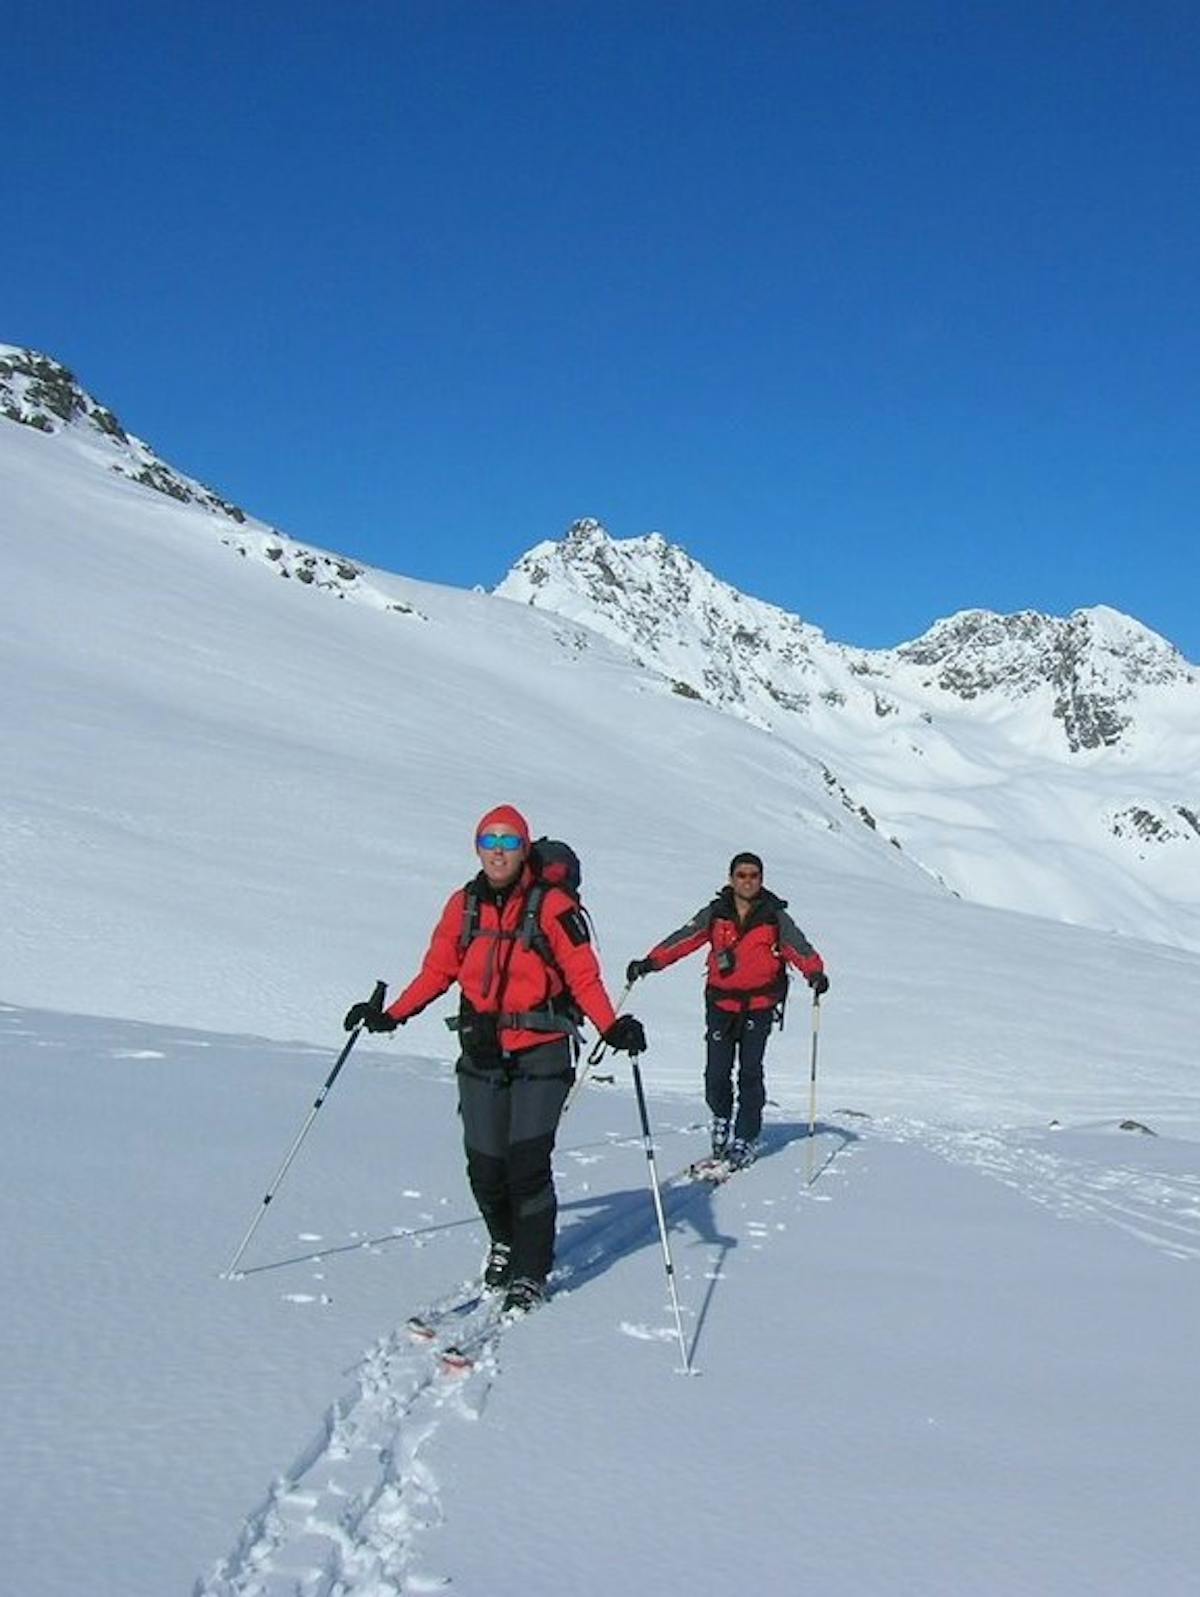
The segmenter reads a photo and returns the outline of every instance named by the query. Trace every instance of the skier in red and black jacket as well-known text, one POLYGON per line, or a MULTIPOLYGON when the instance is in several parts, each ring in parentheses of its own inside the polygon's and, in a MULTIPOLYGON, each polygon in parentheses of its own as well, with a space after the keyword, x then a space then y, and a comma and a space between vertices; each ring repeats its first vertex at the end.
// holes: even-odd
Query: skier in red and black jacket
POLYGON ((688 922, 653 947, 644 959, 630 961, 626 973, 629 983, 669 965, 707 944, 706 1023, 707 1056, 705 1078, 706 1102, 711 1113, 712 1155, 736 1168, 750 1164, 756 1156, 765 1099, 763 1060, 771 1024, 786 1000, 789 964, 803 975, 817 996, 829 990, 822 958, 788 914, 786 902, 763 886, 763 860, 753 852, 740 852, 730 862, 728 884, 688 922), (737 1112, 734 1120, 733 1069, 737 1062, 737 1112))
POLYGON ((646 1048, 645 1031, 633 1016, 616 1017, 593 951, 587 920, 576 900, 564 888, 537 881, 529 863, 530 831, 522 814, 505 804, 486 813, 475 830, 480 872, 446 901, 418 975, 385 1010, 367 1002, 354 1005, 345 1017, 345 1027, 391 1032, 458 983, 460 988, 458 1086, 470 1186, 491 1238, 483 1279, 488 1288, 505 1287, 505 1311, 525 1311, 542 1301, 553 1258, 557 1206, 550 1163, 557 1126, 573 1077, 578 1022, 585 1016, 613 1049, 637 1054, 646 1048))

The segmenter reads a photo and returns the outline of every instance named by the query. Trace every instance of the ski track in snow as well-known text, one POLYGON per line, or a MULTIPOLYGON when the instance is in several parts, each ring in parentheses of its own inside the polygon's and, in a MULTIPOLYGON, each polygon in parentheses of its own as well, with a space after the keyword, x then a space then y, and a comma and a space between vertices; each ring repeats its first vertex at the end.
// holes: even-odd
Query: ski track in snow
POLYGON ((437 1348, 417 1345, 398 1327, 368 1350, 359 1368, 356 1388, 327 1411, 320 1431, 290 1469, 273 1483, 266 1502, 249 1518, 236 1549, 209 1578, 195 1584, 195 1597, 330 1597, 343 1593, 370 1593, 374 1597, 439 1589, 449 1584, 448 1578, 422 1573, 415 1565, 414 1538, 441 1518, 437 1482, 420 1454, 448 1411, 470 1420, 480 1414, 498 1366, 493 1346, 495 1303, 485 1303, 470 1320, 455 1321, 458 1336, 477 1345, 475 1369, 464 1379, 448 1375, 441 1370, 437 1348))
MULTIPOLYGON (((472 1298, 473 1284, 466 1281, 420 1312, 440 1328, 433 1343, 416 1343, 400 1325, 365 1352, 353 1390, 329 1408, 317 1434, 293 1465, 275 1480, 263 1505, 248 1518, 235 1550, 194 1587, 194 1597, 393 1597, 450 1588, 452 1576, 421 1567, 421 1534, 443 1522, 439 1484, 423 1453, 447 1417, 469 1422, 481 1416, 502 1366, 504 1326, 496 1298, 480 1300, 461 1313, 454 1306, 472 1298), (467 1348, 475 1363, 465 1375, 446 1372, 440 1350, 451 1344, 467 1348)), ((1145 1150, 1146 1166, 1121 1161, 1119 1152, 1052 1146, 1056 1132, 948 1128, 917 1121, 874 1122, 875 1131, 896 1141, 917 1142, 954 1164, 969 1166, 1068 1219, 1107 1223, 1177 1260, 1200 1258, 1200 1174, 1153 1169, 1153 1150, 1145 1150)), ((555 1292, 574 1290, 605 1260, 645 1241, 657 1228, 650 1204, 630 1204, 617 1212, 568 1222, 561 1230, 555 1292)), ((691 1201, 704 1202, 711 1188, 689 1181, 687 1163, 661 1180, 673 1232, 691 1201)), ((771 1233, 787 1227, 769 1197, 757 1217, 744 1219, 745 1241, 752 1252, 769 1246, 771 1233)), ((823 1158, 818 1154, 805 1201, 832 1201, 829 1191, 814 1190, 847 1144, 835 1138, 823 1158)), ((619 1333, 647 1343, 675 1340, 670 1326, 623 1321, 619 1333)), ((586 1168, 604 1155, 567 1151, 559 1157, 586 1168)))
MULTIPOLYGON (((499 1319, 498 1298, 484 1299, 464 1314, 454 1311, 476 1288, 466 1281, 417 1313, 440 1327, 433 1343, 415 1342, 404 1326, 396 1327, 369 1349, 358 1366, 356 1387, 327 1410, 318 1432, 294 1463, 275 1479, 264 1502, 247 1520, 235 1549, 193 1587, 193 1597, 388 1597, 447 1589, 452 1577, 420 1568, 419 1543, 422 1532, 442 1522, 438 1479, 421 1455, 448 1415, 467 1421, 479 1418, 501 1366, 501 1339, 509 1328, 499 1319), (439 1352, 449 1344, 467 1349, 475 1363, 465 1375, 446 1371, 439 1352)), ((657 1231, 652 1205, 645 1200, 598 1219, 574 1221, 561 1229, 553 1287, 557 1293, 581 1284, 598 1264, 657 1231)), ((701 1202, 707 1189, 688 1180, 686 1164, 660 1182, 673 1221, 684 1213, 692 1197, 701 1202)), ((647 1340, 674 1340, 673 1328, 622 1325, 622 1332, 647 1340)))
MULTIPOLYGON (((1146 1165, 1122 1162, 1114 1144, 1112 1160, 1087 1156, 1071 1149, 1071 1132, 955 1129, 904 1121, 886 1129, 900 1141, 916 1140, 955 1164, 972 1166, 1067 1219, 1107 1224, 1181 1262, 1200 1258, 1200 1173, 1154 1169, 1154 1150, 1145 1151, 1146 1165), (1060 1148, 1047 1146, 1060 1136, 1065 1144, 1060 1148)), ((1121 1136, 1140 1136, 1135 1131, 1121 1136)))

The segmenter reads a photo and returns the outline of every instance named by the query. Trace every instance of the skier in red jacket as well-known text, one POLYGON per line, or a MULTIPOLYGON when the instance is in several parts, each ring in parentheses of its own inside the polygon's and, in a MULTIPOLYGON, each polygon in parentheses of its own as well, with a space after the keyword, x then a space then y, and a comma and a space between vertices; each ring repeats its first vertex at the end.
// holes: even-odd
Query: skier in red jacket
POLYGON ((530 832, 522 814, 505 804, 486 813, 475 830, 479 875, 448 898, 417 976, 386 1009, 356 1003, 344 1018, 347 1030, 361 1024, 373 1031, 393 1031, 457 983, 460 987, 458 1086, 470 1185, 491 1240, 483 1277, 487 1288, 506 1288, 505 1312, 527 1311, 542 1301, 553 1258, 557 1206, 550 1161, 559 1119, 572 1080, 579 1022, 586 1016, 613 1049, 634 1053, 645 1051, 645 1031, 633 1016, 616 1016, 601 977, 586 918, 575 900, 564 888, 537 882, 529 863, 530 832))
POLYGON ((705 1080, 706 1100, 711 1116, 712 1155, 737 1169, 754 1161, 766 1095, 762 1063, 770 1029, 786 998, 788 964, 800 971, 818 996, 829 989, 822 959, 787 912, 786 902, 763 886, 763 860, 753 852, 741 852, 731 859, 728 884, 688 922, 657 944, 644 959, 630 961, 626 973, 628 982, 662 969, 707 944, 706 1025, 707 1053, 705 1080), (737 1062, 737 1113, 734 1121, 733 1068, 737 1062))

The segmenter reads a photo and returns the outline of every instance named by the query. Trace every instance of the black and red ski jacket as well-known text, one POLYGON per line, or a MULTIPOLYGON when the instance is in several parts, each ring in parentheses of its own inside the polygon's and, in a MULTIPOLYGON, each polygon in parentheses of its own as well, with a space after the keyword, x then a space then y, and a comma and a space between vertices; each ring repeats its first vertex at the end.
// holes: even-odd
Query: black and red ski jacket
POLYGON ((729 1011, 770 1009, 781 1003, 787 992, 786 965, 791 965, 807 978, 824 970, 823 960, 787 912, 786 900, 763 888, 744 921, 739 920, 732 888, 727 885, 686 923, 652 948, 646 957, 655 970, 662 969, 708 943, 706 998, 718 1008, 729 1011))
POLYGON ((436 926, 418 975, 387 1008, 387 1014, 401 1022, 420 1012, 457 982, 465 999, 477 1014, 497 1016, 500 1047, 509 1054, 522 1051, 572 1031, 568 1020, 558 1032, 544 1018, 556 999, 570 997, 601 1034, 613 1026, 616 1016, 601 977, 585 917, 570 895, 557 886, 545 885, 537 919, 544 951, 521 937, 527 901, 535 882, 527 866, 514 886, 498 895, 482 873, 448 899, 436 926), (541 1023, 536 1030, 518 1024, 523 1016, 536 1013, 541 1023), (475 906, 470 938, 464 938, 472 898, 475 906))

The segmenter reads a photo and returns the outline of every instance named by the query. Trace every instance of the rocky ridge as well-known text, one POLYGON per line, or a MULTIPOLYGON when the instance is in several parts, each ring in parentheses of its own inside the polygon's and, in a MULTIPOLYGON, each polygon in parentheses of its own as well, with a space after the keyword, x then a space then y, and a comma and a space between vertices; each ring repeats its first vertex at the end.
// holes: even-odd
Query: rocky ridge
POLYGON ((1197 674, 1170 643, 1129 617, 1106 607, 1079 610, 1064 619, 1027 611, 1005 616, 978 610, 963 612, 938 623, 920 638, 893 651, 898 658, 929 670, 922 682, 967 701, 993 692, 1021 698, 1047 687, 1053 692, 1052 713, 1071 753, 1118 746, 1135 720, 1130 706, 1143 686, 1196 684, 1197 674))
POLYGON ((1197 673, 1168 642, 1130 618, 1101 606, 1063 619, 1026 611, 1007 617, 982 610, 965 611, 937 623, 922 637, 889 650, 863 650, 832 642, 816 627, 772 604, 748 597, 720 580, 659 534, 616 542, 591 518, 576 521, 561 541, 540 543, 517 562, 495 591, 502 596, 566 614, 631 647, 643 663, 666 674, 675 692, 773 726, 781 713, 811 717, 814 712, 866 712, 880 719, 902 715, 906 704, 919 716, 996 695, 1014 702, 1047 693, 1067 753, 1118 747, 1134 721, 1130 705, 1140 686, 1197 684, 1197 673))
POLYGON ((0 344, 0 418, 83 448, 99 465, 153 493, 208 513, 221 542, 238 555, 265 564, 283 578, 333 594, 408 615, 418 614, 410 605, 379 593, 361 567, 349 559, 296 542, 278 530, 249 515, 243 508, 168 464, 144 441, 127 431, 114 412, 85 390, 67 366, 35 350, 0 344))
POLYGON ((851 815, 903 849, 955 892, 1021 908, 1074 903, 1081 893, 1068 874, 1072 850, 1096 848, 1113 880, 1104 901, 1145 896, 1147 870, 1165 897, 1200 905, 1200 675, 1169 642, 1127 615, 1100 605, 1064 617, 968 610, 939 621, 919 638, 890 649, 868 651, 834 642, 804 619, 733 589, 659 535, 614 541, 597 520, 576 521, 561 541, 540 543, 518 561, 496 590, 503 597, 569 617, 624 645, 661 689, 754 722, 819 761, 824 783, 851 815), (995 869, 996 857, 1017 861, 1036 851, 1034 895, 995 869), (980 846, 988 834, 999 834, 999 848, 980 846))

